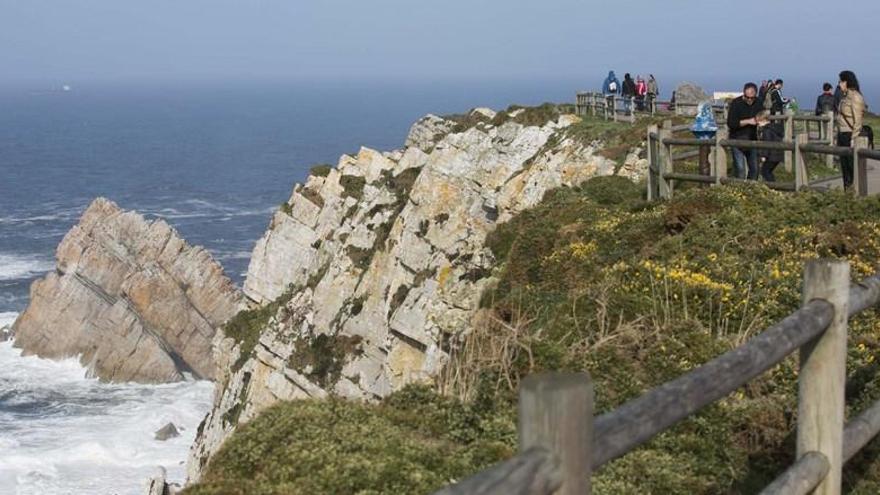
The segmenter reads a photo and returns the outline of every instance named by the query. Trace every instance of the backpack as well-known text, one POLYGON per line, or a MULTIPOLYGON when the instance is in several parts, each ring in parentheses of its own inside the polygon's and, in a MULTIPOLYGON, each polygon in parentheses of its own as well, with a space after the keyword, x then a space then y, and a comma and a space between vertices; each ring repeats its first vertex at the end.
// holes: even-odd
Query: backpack
POLYGON ((639 81, 636 86, 636 92, 638 96, 644 96, 647 92, 647 87, 644 81, 639 81))
POLYGON ((872 127, 868 125, 863 125, 859 135, 868 138, 869 147, 874 150, 874 135, 872 127))
POLYGON ((618 88, 617 82, 612 80, 612 81, 609 82, 608 89, 610 92, 615 93, 617 92, 618 88))

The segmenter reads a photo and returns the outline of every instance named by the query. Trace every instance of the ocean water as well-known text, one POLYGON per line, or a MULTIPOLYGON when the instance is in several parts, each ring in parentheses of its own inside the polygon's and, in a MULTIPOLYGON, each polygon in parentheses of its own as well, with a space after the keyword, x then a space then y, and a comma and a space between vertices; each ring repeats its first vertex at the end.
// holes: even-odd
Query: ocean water
MULTIPOLYGON (((142 86, 78 84, 69 93, 30 87, 0 90, 0 328, 11 323, 27 304, 29 283, 54 268, 54 249, 94 197, 105 196, 126 208, 169 222, 191 243, 206 246, 236 283, 242 283, 252 247, 266 228, 271 214, 315 163, 335 163, 341 153, 355 152, 363 145, 382 150, 400 147, 412 122, 426 113, 455 113, 478 105, 502 108, 512 103, 535 104, 545 101, 570 101, 578 83, 553 80, 549 82, 474 84, 237 84, 142 86)), ((211 406, 212 383, 194 381, 158 386, 101 383, 86 378, 76 359, 54 362, 23 356, 8 343, 0 343, 0 494, 139 494, 158 465, 166 468, 172 480, 183 481, 183 463, 198 424, 211 406), (153 441, 153 432, 169 421, 185 428, 181 437, 165 442, 153 441)))

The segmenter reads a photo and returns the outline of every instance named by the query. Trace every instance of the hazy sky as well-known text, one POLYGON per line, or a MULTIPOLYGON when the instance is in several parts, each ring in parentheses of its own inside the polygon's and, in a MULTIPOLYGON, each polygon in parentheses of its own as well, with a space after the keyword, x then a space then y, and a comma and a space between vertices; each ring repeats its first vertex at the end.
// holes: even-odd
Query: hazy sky
POLYGON ((879 77, 877 48, 880 44, 880 0, 845 0, 836 2, 813 0, 783 1, 645 0, 641 2, 550 0, 465 1, 357 0, 0 0, 0 83, 41 83, 131 79, 171 81, 201 79, 397 80, 598 79, 610 68, 670 77, 714 76, 725 78, 742 74, 772 74, 791 78, 832 79, 842 68, 853 68, 863 81, 879 77))

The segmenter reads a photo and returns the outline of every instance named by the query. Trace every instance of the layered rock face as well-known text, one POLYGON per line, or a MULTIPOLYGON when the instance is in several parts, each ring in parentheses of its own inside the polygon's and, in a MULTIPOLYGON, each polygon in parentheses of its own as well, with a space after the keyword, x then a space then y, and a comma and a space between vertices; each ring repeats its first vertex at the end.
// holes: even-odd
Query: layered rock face
POLYGON ((78 357, 91 374, 103 380, 154 383, 181 380, 185 372, 200 378, 214 378, 217 373, 212 351, 212 341, 218 327, 244 307, 244 297, 205 249, 188 245, 164 220, 147 221, 137 213, 123 211, 110 201, 99 197, 88 207, 78 224, 64 238, 57 248, 57 269, 32 285, 29 305, 13 325, 16 346, 31 354, 46 358, 78 357))
MULTIPOLYGON (((577 121, 577 116, 562 116, 541 126, 527 126, 511 121, 496 126, 486 121, 462 132, 452 133, 456 123, 430 114, 412 127, 404 149, 383 153, 363 147, 356 156, 345 156, 324 176, 310 176, 304 185, 296 185, 287 204, 272 217, 269 228, 253 252, 244 290, 250 299, 272 310, 254 336, 233 338, 218 333, 215 343, 219 368, 228 374, 218 377, 214 408, 199 430, 189 463, 189 478, 195 481, 208 459, 239 422, 246 421, 276 401, 335 394, 354 399, 381 398, 408 383, 434 378, 448 359, 449 344, 468 330, 484 288, 490 284, 494 258, 484 246, 486 236, 497 224, 538 203, 546 191, 564 185, 576 185, 593 176, 614 174, 616 163, 600 155, 601 142, 585 143, 568 137, 564 129, 577 121)), ((631 154, 619 172, 633 177, 643 174, 647 163, 635 153, 631 154)))

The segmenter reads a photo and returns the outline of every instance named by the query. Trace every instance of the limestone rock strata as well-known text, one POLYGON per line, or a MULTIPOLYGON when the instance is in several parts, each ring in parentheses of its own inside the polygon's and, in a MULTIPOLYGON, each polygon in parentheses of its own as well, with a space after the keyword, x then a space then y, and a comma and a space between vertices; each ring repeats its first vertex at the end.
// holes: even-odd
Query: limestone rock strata
MULTIPOLYGON (((540 127, 508 122, 498 126, 483 124, 459 133, 450 133, 454 123, 430 115, 415 123, 403 149, 387 153, 362 148, 356 156, 344 156, 326 176, 310 176, 304 185, 296 185, 287 205, 273 215, 269 228, 253 252, 244 289, 249 298, 263 305, 275 300, 283 304, 263 326, 253 349, 219 333, 215 341, 220 369, 230 372, 218 379, 214 408, 200 428, 190 459, 188 476, 193 480, 230 431, 276 401, 336 394, 350 398, 367 400, 382 397, 410 382, 432 379, 446 362, 448 340, 467 331, 495 260, 483 243, 496 224, 539 202, 546 191, 564 185, 576 185, 593 176, 614 174, 616 163, 600 155, 601 143, 584 144, 565 136, 564 129, 578 120, 575 116, 563 116, 540 127)), ((643 173, 644 161, 632 153, 622 171, 634 177, 643 173)))
POLYGON ((214 378, 217 373, 212 350, 212 341, 217 328, 244 307, 244 297, 205 249, 188 245, 164 220, 148 221, 136 213, 123 211, 111 201, 99 197, 86 210, 79 223, 68 232, 57 249, 57 269, 32 284, 29 305, 12 326, 16 345, 26 353, 50 359, 78 356, 91 375, 107 381, 165 382, 181 380, 185 371, 199 378, 214 378))

